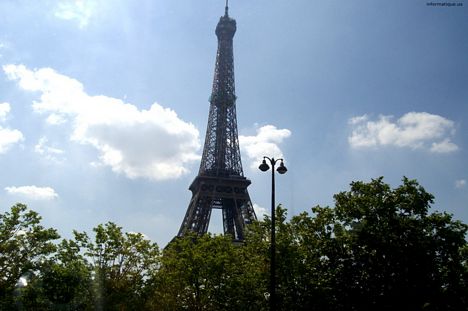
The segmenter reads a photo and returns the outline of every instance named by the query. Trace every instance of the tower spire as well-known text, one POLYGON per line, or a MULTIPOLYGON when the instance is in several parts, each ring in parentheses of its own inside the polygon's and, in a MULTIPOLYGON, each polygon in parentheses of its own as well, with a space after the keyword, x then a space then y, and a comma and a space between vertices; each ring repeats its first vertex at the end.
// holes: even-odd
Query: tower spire
POLYGON ((226 0, 225 11, 225 15, 227 18, 228 14, 228 0, 226 0))
POLYGON ((244 226, 256 219, 256 217, 247 188, 251 182, 243 174, 239 145, 236 115, 236 102, 234 73, 233 38, 236 31, 236 21, 228 16, 228 0, 226 0, 225 16, 221 17, 217 25, 215 33, 218 39, 218 48, 217 52, 207 128, 203 152, 199 172, 189 188, 192 192, 192 198, 189 204, 186 214, 179 231, 178 236, 182 236, 191 231, 201 235, 207 232, 212 209, 222 209, 224 233, 231 235, 234 240, 244 240, 244 226))

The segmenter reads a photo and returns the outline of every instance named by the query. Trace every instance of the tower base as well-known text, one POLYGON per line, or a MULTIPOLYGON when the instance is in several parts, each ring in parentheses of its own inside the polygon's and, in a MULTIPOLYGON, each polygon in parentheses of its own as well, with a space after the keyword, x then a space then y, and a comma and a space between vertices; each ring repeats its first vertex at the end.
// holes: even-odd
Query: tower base
POLYGON ((222 209, 224 233, 232 236, 234 240, 238 240, 242 241, 244 238, 244 225, 252 222, 256 218, 247 189, 251 182, 247 178, 240 176, 217 177, 209 176, 197 176, 189 188, 192 192, 192 197, 181 227, 177 236, 183 236, 186 232, 191 231, 201 235, 207 232, 212 209, 222 209))

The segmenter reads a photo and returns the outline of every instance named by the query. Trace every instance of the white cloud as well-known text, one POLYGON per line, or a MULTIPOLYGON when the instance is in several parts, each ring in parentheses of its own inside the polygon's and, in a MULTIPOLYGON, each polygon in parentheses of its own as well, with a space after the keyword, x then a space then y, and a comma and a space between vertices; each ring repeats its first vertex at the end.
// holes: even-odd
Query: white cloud
POLYGON ((463 179, 459 179, 461 180, 456 180, 455 183, 455 187, 459 189, 461 189, 465 187, 467 183, 467 181, 463 179))
POLYGON ((15 195, 19 195, 35 200, 50 200, 54 199, 58 197, 58 195, 53 188, 49 187, 38 187, 33 185, 33 186, 10 187, 3 188, 10 194, 15 195))
POLYGON ((8 50, 10 47, 9 43, 4 41, 0 41, 0 58, 4 58, 3 57, 2 51, 8 50))
POLYGON ((453 152, 458 150, 460 148, 455 144, 453 143, 447 138, 440 142, 436 142, 432 143, 430 150, 431 152, 438 153, 448 153, 453 152))
POLYGON ((265 215, 270 215, 267 209, 255 203, 253 203, 253 207, 258 220, 263 220, 265 215))
POLYGON ((96 2, 91 0, 61 0, 57 2, 54 12, 55 17, 66 20, 77 21, 79 28, 85 28, 88 24, 90 19, 95 11, 96 6, 96 2))
MULTIPOLYGON (((33 103, 33 109, 37 112, 44 115, 50 125, 58 122, 50 122, 51 118, 71 125, 73 130, 71 139, 82 144, 87 144, 96 148, 99 152, 99 159, 101 164, 111 167, 114 172, 125 174, 129 178, 146 178, 154 180, 175 179, 188 172, 187 165, 193 161, 199 160, 198 151, 200 147, 199 133, 193 124, 181 120, 173 110, 161 106, 155 102, 148 110, 139 110, 136 106, 126 103, 119 99, 103 96, 91 96, 86 93, 83 86, 79 81, 60 74, 49 68, 31 70, 22 65, 8 65, 2 66, 9 79, 17 81, 20 87, 29 91, 37 91, 41 93, 40 100, 33 103)), ((98 166, 96 162, 92 162, 94 166, 98 166)))
POLYGON ((6 103, 0 103, 0 122, 4 122, 7 116, 11 109, 10 104, 5 102, 6 103))
MULTIPOLYGON (((11 129, 0 126, 0 154, 6 153, 13 145, 19 142, 24 140, 23 134, 19 130, 15 129, 11 129)), ((7 116, 11 109, 10 104, 8 103, 0 103, 0 122, 5 122, 7 116)))
POLYGON ((50 125, 59 125, 65 123, 67 121, 63 116, 55 114, 51 114, 47 117, 46 122, 50 125))
POLYGON ((421 148, 436 153, 447 153, 457 151, 459 147, 450 140, 455 133, 455 129, 454 122, 438 115, 430 114, 426 112, 411 112, 404 115, 394 123, 391 116, 380 116, 377 121, 370 121, 367 115, 350 118, 349 123, 352 127, 352 132, 350 137, 348 137, 348 142, 352 148, 366 148, 384 146, 388 146, 407 147, 413 149, 421 148))
POLYGON ((257 129, 257 134, 254 136, 247 136, 239 135, 239 142, 241 150, 251 161, 251 168, 255 169, 263 158, 263 156, 267 156, 277 158, 282 158, 283 156, 282 152, 279 146, 285 138, 287 138, 291 135, 291 131, 287 129, 278 129, 272 125, 266 125, 257 129))
POLYGON ((6 153, 13 145, 24 140, 23 134, 18 130, 14 129, 2 128, 0 125, 0 154, 6 153))
POLYGON ((47 159, 53 161, 58 161, 60 160, 60 156, 64 154, 64 151, 58 148, 47 146, 48 139, 45 137, 41 137, 36 145, 34 149, 36 153, 42 155, 47 159))
POLYGON ((359 116, 354 117, 350 118, 348 123, 352 125, 358 124, 363 122, 367 121, 368 117, 366 114, 365 115, 359 116))

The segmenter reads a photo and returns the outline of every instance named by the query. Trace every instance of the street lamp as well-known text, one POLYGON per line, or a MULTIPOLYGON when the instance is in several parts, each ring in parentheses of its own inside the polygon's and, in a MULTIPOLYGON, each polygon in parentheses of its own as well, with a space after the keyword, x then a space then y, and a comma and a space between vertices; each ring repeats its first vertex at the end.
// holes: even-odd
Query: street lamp
POLYGON ((270 310, 276 310, 276 286, 275 261, 276 248, 275 225, 275 164, 279 161, 281 161, 279 166, 276 171, 280 174, 284 174, 287 172, 287 168, 284 166, 283 159, 277 159, 266 157, 264 156, 262 162, 259 167, 261 171, 265 172, 271 168, 267 163, 267 159, 270 163, 272 168, 272 181, 271 204, 271 253, 270 276, 270 310))

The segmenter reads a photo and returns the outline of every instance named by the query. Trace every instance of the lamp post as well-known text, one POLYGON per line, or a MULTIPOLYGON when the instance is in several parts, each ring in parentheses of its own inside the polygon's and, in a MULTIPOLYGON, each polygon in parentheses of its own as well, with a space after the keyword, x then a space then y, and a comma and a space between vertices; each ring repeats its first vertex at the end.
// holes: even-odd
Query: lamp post
POLYGON ((282 158, 278 159, 271 158, 263 156, 263 160, 261 165, 260 163, 259 169, 264 172, 270 169, 270 167, 267 163, 267 159, 270 163, 272 168, 272 181, 271 204, 271 252, 270 275, 270 310, 276 310, 276 278, 275 269, 276 259, 275 261, 276 253, 275 219, 275 164, 279 161, 281 161, 279 166, 276 171, 281 174, 285 174, 287 172, 287 168, 284 165, 282 158))

